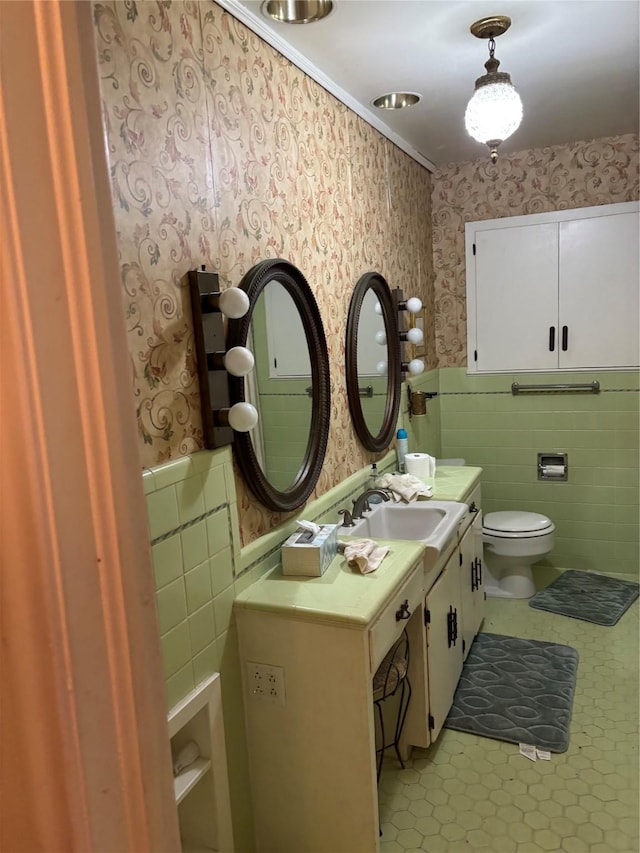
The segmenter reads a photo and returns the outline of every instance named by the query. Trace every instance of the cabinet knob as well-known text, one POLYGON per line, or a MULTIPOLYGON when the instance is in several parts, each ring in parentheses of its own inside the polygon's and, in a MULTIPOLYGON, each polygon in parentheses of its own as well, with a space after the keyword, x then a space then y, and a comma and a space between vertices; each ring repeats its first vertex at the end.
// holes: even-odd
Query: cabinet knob
POLYGON ((400 606, 399 610, 395 613, 396 621, 399 621, 409 619, 411 615, 409 608, 408 600, 405 600, 400 606))

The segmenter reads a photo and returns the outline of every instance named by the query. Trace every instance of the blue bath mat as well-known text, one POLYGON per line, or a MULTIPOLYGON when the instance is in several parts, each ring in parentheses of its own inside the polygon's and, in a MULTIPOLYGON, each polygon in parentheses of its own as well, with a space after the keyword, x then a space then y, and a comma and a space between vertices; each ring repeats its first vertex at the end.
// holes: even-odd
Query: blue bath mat
POLYGON ((563 753, 569 745, 569 731, 578 666, 578 652, 572 647, 543 641, 529 640, 487 633, 479 633, 474 640, 455 693, 453 705, 445 722, 445 727, 508 742, 529 744, 552 752, 563 753))
POLYGON ((605 626, 614 626, 639 595, 640 587, 638 583, 590 572, 574 570, 567 570, 545 589, 533 596, 529 603, 531 607, 605 626))

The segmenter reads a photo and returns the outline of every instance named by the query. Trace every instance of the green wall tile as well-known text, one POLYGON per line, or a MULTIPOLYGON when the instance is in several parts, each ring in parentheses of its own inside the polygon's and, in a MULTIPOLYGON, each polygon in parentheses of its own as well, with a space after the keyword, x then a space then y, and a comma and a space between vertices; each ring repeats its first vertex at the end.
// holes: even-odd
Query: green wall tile
POLYGON ((181 576, 179 579, 165 586, 156 593, 156 598, 159 630, 161 635, 165 634, 185 619, 187 615, 187 611, 184 580, 181 576))
POLYGON ((216 636, 214 612, 212 602, 209 602, 193 613, 188 618, 192 655, 195 655, 207 646, 215 641, 216 636))
POLYGON ((173 675, 167 679, 166 684, 167 710, 173 708, 176 704, 187 696, 195 687, 194 672, 192 662, 190 662, 173 675))
POLYGON ((214 599, 214 608, 216 627, 217 632, 219 636, 229 628, 231 622, 233 603, 235 596, 235 591, 232 585, 225 590, 218 594, 214 599))
POLYGON ((180 533, 182 549, 184 569, 187 571, 204 562, 208 557, 208 548, 206 522, 200 521, 180 533))
POLYGON ((211 515, 206 521, 206 526, 208 542, 208 551, 209 555, 213 555, 229 546, 231 539, 229 525, 229 515, 226 508, 211 515))
POLYGON ((184 621, 161 637, 161 645, 162 649, 165 678, 169 678, 191 662, 191 649, 188 623, 184 621))
POLYGON ((198 475, 189 477, 176 485, 176 492, 177 498, 179 519, 181 523, 187 522, 203 515, 205 511, 203 478, 199 473, 198 475))
POLYGON ((194 656, 193 663, 194 678, 196 685, 203 681, 207 677, 221 669, 221 657, 218 642, 213 642, 205 647, 205 648, 194 656))
POLYGON ((156 589, 159 589, 182 575, 183 569, 182 554, 180 538, 177 534, 159 542, 152 546, 152 558, 156 585, 156 589))
POLYGON ((211 601, 212 597, 209 566, 209 561, 205 560, 202 564, 185 573, 184 579, 186 594, 186 603, 189 614, 192 614, 207 603, 211 601))
POLYGON ((204 498, 207 509, 212 509, 225 503, 227 499, 227 494, 226 481, 224 468, 221 464, 216 466, 207 471, 203 475, 203 482, 204 498))
POLYGON ((209 566, 212 597, 214 597, 221 593, 231 585, 233 581, 233 569, 231 549, 226 548, 211 557, 209 561, 209 566))
POLYGON ((150 536, 152 540, 161 535, 169 532, 177 527, 179 523, 177 500, 174 486, 168 486, 147 495, 147 506, 149 521, 150 536))

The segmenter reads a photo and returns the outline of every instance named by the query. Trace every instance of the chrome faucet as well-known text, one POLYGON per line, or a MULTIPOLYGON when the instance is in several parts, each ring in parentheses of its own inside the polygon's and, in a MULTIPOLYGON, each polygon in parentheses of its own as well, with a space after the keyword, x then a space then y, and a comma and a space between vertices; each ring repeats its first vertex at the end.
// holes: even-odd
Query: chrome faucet
POLYGON ((383 501, 388 501, 391 499, 391 495, 387 490, 380 488, 368 488, 353 501, 353 518, 363 518, 363 512, 371 509, 369 502, 369 497, 378 496, 383 501))

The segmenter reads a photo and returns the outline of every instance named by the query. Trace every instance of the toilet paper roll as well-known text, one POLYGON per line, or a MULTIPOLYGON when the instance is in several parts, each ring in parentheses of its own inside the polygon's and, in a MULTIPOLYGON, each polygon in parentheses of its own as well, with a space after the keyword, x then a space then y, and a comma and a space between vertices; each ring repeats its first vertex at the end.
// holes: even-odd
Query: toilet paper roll
POLYGON ((422 479, 432 479, 435 475, 435 458, 426 453, 414 452, 405 454, 405 467, 407 473, 422 479))
POLYGON ((564 476, 566 471, 565 466, 561 465, 542 465, 541 468, 542 472, 542 476, 548 478, 558 478, 564 476))

